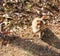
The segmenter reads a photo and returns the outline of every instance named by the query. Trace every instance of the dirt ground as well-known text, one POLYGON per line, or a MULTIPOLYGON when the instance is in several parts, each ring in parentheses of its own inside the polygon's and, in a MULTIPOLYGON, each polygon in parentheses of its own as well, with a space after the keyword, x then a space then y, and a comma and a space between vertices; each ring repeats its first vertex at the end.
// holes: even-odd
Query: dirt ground
MULTIPOLYGON (((33 1, 29 0, 21 0, 21 2, 15 2, 17 3, 13 2, 8 2, 6 1, 6 5, 4 1, 5 1, 5 0, 2 1, 2 0, 0 2, 1 3, 0 6, 0 24, 4 23, 4 20, 8 19, 7 18, 6 13, 9 17, 10 15, 12 19, 8 18, 10 21, 8 23, 10 22, 12 24, 8 24, 10 25, 6 27, 6 26, 7 25, 3 26, 3 31, 2 32, 10 30, 14 28, 15 30, 13 31, 16 31, 11 34, 13 35, 4 34, 3 32, 3 35, 0 31, 0 56, 60 56, 60 4, 58 0, 56 0, 56 3, 55 0, 46 0, 48 1, 43 0, 39 1, 41 0, 31 0, 33 1), (39 38, 38 33, 34 34, 32 31, 31 27, 32 21, 35 17, 41 17, 45 15, 46 14, 50 15, 49 16, 49 19, 47 21, 45 20, 47 23, 46 27, 47 28, 43 29, 43 35, 41 35, 41 39, 39 38), (19 29, 16 30, 14 27, 16 27, 17 25, 19 29), (2 16, 5 15, 5 18, 2 16), (4 28, 5 28, 7 29, 4 30, 4 28), (52 1, 54 2, 51 2, 52 1)), ((0 25, 0 29, 1 27, 3 25, 0 25)), ((43 26, 42 28, 44 28, 43 26)))
MULTIPOLYGON (((37 35, 34 35, 29 27, 29 29, 23 30, 23 33, 20 34, 19 36, 21 36, 21 37, 12 37, 12 38, 11 37, 8 37, 5 39, 5 41, 4 41, 5 43, 3 43, 3 45, 2 45, 2 40, 0 41, 0 56, 8 56, 9 55, 9 56, 60 56, 60 28, 59 25, 52 25, 52 26, 49 26, 49 28, 47 29, 47 32, 45 31, 46 32, 45 35, 42 37, 42 39, 40 39, 37 37, 37 35), (57 29, 57 28, 59 28, 57 29), (24 33, 24 35, 23 34, 24 33), (46 35, 48 35, 46 36, 46 35), (49 28, 50 28, 50 29, 49 28), (27 32, 27 33, 26 33, 27 32), (23 37, 22 37, 23 36, 23 37), (31 38, 30 37, 31 37, 31 38)), ((17 34, 18 35, 18 34, 17 34)))

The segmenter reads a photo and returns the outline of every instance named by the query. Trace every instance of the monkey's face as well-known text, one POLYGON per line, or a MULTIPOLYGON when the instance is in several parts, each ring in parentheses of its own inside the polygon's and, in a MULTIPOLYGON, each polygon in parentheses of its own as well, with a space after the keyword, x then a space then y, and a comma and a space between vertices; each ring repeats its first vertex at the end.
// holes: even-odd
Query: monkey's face
POLYGON ((44 19, 39 18, 35 18, 32 22, 32 29, 34 33, 40 31, 41 28, 43 24, 44 24, 46 23, 42 20, 44 19))
POLYGON ((42 23, 39 19, 38 21, 37 19, 36 24, 37 29, 40 29, 41 27, 41 23, 42 23))

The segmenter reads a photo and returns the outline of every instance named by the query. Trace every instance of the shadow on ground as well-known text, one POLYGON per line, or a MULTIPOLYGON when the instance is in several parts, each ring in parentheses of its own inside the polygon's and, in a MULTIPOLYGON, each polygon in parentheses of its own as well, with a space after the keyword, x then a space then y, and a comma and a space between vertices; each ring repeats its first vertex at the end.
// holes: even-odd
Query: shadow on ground
MULTIPOLYGON (((22 48, 29 51, 30 52, 34 53, 32 54, 37 54, 37 56, 59 56, 60 54, 60 53, 56 52, 55 51, 48 48, 48 46, 45 46, 34 43, 28 40, 24 39, 21 38, 16 36, 12 37, 11 37, 4 35, 0 34, 0 37, 4 40, 9 41, 9 43, 14 44, 12 45, 19 47, 17 48, 22 48), (4 38, 4 36, 5 36, 5 37, 4 38)), ((56 44, 59 44, 60 42, 58 43, 54 43, 59 41, 59 39, 57 39, 57 37, 53 34, 55 33, 51 33, 53 32, 47 28, 47 29, 44 30, 45 34, 42 36, 42 40, 51 45, 54 44, 57 45, 55 47, 58 48, 60 47, 56 47, 58 46, 60 46, 56 44), (47 35, 47 33, 48 33, 48 34, 47 35)))
POLYGON ((42 40, 55 47, 59 49, 60 49, 60 39, 57 39, 59 38, 55 35, 54 34, 49 28, 47 28, 43 30, 44 34, 43 36, 42 34, 42 40))

